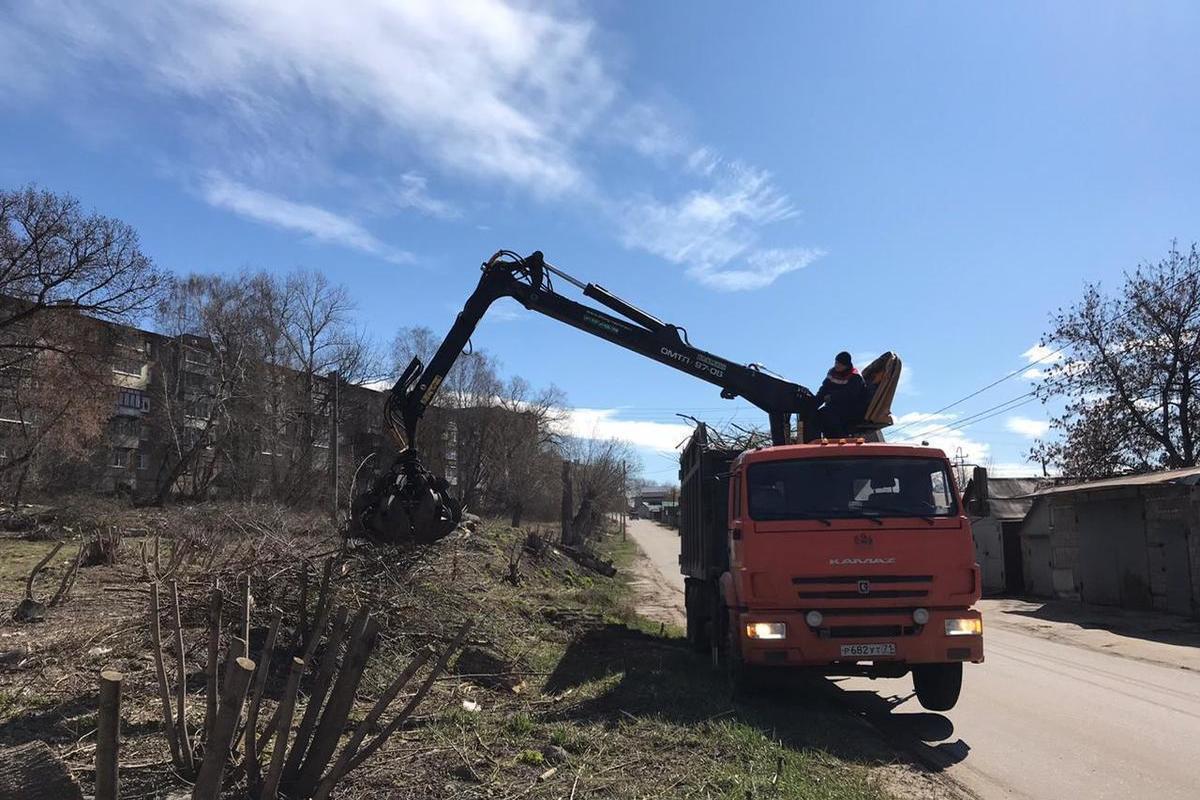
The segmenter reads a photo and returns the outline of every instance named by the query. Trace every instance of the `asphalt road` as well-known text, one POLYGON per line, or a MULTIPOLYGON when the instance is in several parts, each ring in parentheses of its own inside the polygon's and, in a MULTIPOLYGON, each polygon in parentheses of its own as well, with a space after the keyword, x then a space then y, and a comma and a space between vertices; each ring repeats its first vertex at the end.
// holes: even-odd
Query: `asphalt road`
MULTIPOLYGON (((834 689, 853 709, 872 721, 895 744, 903 746, 980 798, 1106 798, 1167 800, 1200 798, 1200 672, 1116 655, 1097 648, 1062 642, 1010 627, 988 626, 985 609, 985 664, 966 666, 962 699, 954 710, 941 714, 924 711, 912 695, 911 678, 889 680, 847 679, 833 681, 834 689)), ((631 521, 630 533, 669 583, 678 580, 678 535, 647 521, 631 521)), ((682 579, 677 601, 682 609, 682 579)))

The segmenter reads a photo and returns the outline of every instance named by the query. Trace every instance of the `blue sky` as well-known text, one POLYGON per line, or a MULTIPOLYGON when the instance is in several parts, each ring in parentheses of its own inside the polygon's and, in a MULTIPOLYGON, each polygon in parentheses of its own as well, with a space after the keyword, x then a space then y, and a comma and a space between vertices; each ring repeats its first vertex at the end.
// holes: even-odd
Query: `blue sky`
MULTIPOLYGON (((320 267, 352 289, 363 326, 383 343, 407 324, 445 330, 476 280, 478 264, 496 249, 543 250, 552 262, 688 329, 695 343, 725 357, 760 363, 814 386, 837 351, 902 353, 908 376, 893 409, 912 434, 1007 471, 1029 471, 1019 462, 1048 414, 1037 402, 951 432, 936 428, 1028 391, 1028 378, 1016 377, 934 419, 925 416, 1025 363, 1052 309, 1076 299, 1085 280, 1118 283, 1122 271, 1198 236, 1200 8, 1191 3, 817 4, 416 2, 172 2, 0 2, 0 185, 41 184, 136 225, 151 256, 175 272, 320 267)), ((640 446, 649 478, 673 477, 672 446, 686 434, 674 411, 753 424, 760 415, 705 385, 511 306, 498 306, 474 340, 535 384, 557 383, 576 407, 576 432, 628 437, 640 446)))

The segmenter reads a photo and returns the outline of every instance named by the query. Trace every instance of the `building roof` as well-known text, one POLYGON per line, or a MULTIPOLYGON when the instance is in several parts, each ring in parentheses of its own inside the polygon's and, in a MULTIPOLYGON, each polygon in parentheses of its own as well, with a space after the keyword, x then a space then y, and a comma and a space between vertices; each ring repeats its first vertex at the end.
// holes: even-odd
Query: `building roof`
MULTIPOLYGON (((988 515, 1002 521, 1022 521, 1028 513, 1034 501, 1033 495, 1038 492, 1040 487, 1048 485, 1048 479, 1033 477, 987 477, 988 515)), ((963 490, 964 499, 969 499, 976 489, 973 478, 963 490)))
POLYGON ((1168 483, 1191 486, 1200 485, 1200 466, 1180 469, 1159 471, 1059 486, 1050 487, 1036 491, 1037 495, 1063 494, 1084 491, 1091 491, 1133 486, 1164 484, 1168 483))

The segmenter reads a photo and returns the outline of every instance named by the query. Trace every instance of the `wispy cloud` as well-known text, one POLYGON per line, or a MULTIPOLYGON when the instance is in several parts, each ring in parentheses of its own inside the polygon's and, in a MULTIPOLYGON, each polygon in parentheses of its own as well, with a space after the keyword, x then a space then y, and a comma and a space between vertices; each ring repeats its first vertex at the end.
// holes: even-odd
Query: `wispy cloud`
POLYGON ((692 279, 721 291, 759 289, 821 257, 821 249, 765 235, 766 229, 797 216, 795 204, 769 172, 694 143, 674 124, 670 98, 645 99, 610 58, 585 5, 537 5, 518 0, 347 0, 336 14, 315 0, 179 0, 170 4, 135 0, 50 0, 17 6, 0 29, 0 64, 18 71, 7 78, 54 101, 59 108, 86 107, 98 118, 107 110, 150 109, 157 128, 175 131, 183 158, 163 158, 194 176, 216 171, 241 187, 238 213, 369 252, 386 252, 358 224, 299 204, 262 203, 263 197, 316 197, 337 191, 340 205, 358 216, 400 211, 451 219, 462 213, 430 185, 469 183, 474 192, 496 185, 542 201, 567 202, 581 214, 607 213, 621 242, 682 266, 692 279), (646 189, 633 203, 622 200, 639 187, 616 189, 595 165, 598 149, 636 166, 628 172, 671 187, 685 180, 692 188, 674 196, 646 189), (20 42, 21 57, 5 60, 2 50, 20 42))
POLYGON ((763 288, 789 272, 804 268, 824 253, 816 248, 770 248, 758 246, 761 228, 793 217, 797 213, 787 195, 777 188, 768 172, 735 162, 726 163, 704 148, 692 151, 686 161, 688 168, 704 177, 708 184, 667 202, 647 196, 626 205, 621 216, 623 242, 627 247, 644 250, 687 268, 687 274, 707 286, 726 292, 763 288))
POLYGON ((210 205, 228 210, 255 221, 302 233, 320 242, 340 245, 384 258, 395 263, 408 263, 414 259, 411 254, 382 242, 356 222, 346 217, 316 206, 295 202, 254 189, 215 173, 207 176, 202 188, 202 196, 210 205))
POLYGON ((692 427, 681 423, 666 423, 642 420, 620 419, 620 409, 601 409, 575 408, 569 410, 563 428, 565 434, 581 438, 610 439, 619 439, 637 446, 664 452, 674 452, 681 442, 691 435, 692 427))
POLYGON ((1020 416, 1014 416, 1006 419, 1005 425, 1008 430, 1030 439, 1035 439, 1044 435, 1049 430, 1049 422, 1044 420, 1037 420, 1020 416))

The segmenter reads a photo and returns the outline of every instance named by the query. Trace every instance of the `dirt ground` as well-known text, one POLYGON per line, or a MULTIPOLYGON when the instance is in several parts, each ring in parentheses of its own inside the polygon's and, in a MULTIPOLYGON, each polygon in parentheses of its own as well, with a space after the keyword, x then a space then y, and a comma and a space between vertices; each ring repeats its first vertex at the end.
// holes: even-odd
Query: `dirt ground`
POLYGON ((1005 598, 983 599, 977 606, 983 612, 985 625, 1017 630, 1041 637, 1141 661, 1200 672, 1200 621, 1159 613, 1084 605, 1068 601, 1005 598))
MULTIPOLYGON (((72 599, 38 624, 0 624, 0 748, 39 739, 51 745, 88 790, 94 753, 97 671, 118 668, 126 675, 122 753, 122 799, 186 796, 188 783, 169 766, 146 619, 148 590, 142 558, 158 536, 164 570, 178 547, 185 554, 176 569, 186 647, 189 721, 196 731, 204 711, 205 607, 213 576, 232 588, 241 574, 250 574, 254 599, 250 651, 259 658, 272 607, 285 611, 286 643, 272 652, 272 665, 286 663, 299 615, 298 571, 307 559, 313 579, 307 607, 315 607, 316 577, 326 553, 339 557, 338 603, 371 608, 383 631, 360 688, 350 720, 357 724, 397 671, 425 646, 441 647, 465 619, 475 623, 467 648, 413 718, 339 788, 338 798, 737 798, 811 797, 832 800, 880 800, 888 795, 938 797, 868 725, 821 694, 786 685, 765 696, 735 702, 706 659, 691 652, 674 627, 636 615, 629 568, 637 559, 632 543, 611 535, 596 544, 621 569, 616 579, 590 572, 551 547, 534 552, 525 547, 528 532, 492 522, 415 552, 359 547, 342 553, 342 542, 319 518, 257 507, 216 507, 152 512, 121 511, 0 541, 0 604, 12 609, 24 593, 24 577, 58 537, 74 541, 82 531, 109 526, 125 533, 116 564, 83 568, 72 599)), ((37 582, 35 595, 50 595, 75 552, 68 543, 37 582)), ((266 708, 278 701, 286 675, 273 668, 268 677, 266 708)), ((229 594, 222 651, 234 631, 237 604, 229 594)), ((225 797, 246 798, 245 784, 233 780, 225 797)))

